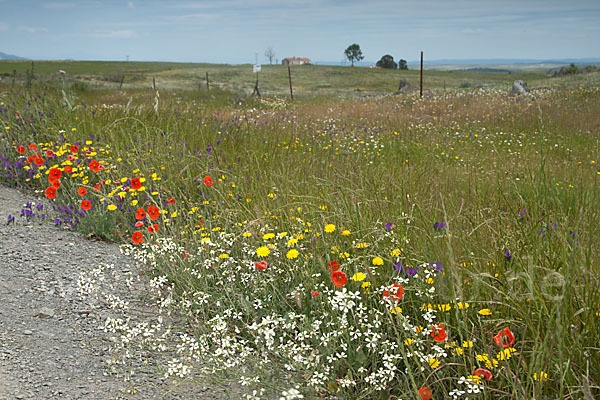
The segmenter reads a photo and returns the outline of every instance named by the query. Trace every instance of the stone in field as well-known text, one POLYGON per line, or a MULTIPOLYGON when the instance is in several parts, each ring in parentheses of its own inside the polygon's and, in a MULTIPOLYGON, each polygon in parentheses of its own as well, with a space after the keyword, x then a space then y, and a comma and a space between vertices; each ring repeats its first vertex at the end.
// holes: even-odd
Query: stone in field
POLYGON ((528 86, 527 88, 527 83, 521 80, 517 80, 513 82, 513 84, 512 88, 509 94, 509 96, 513 97, 520 96, 528 95, 529 91, 528 86))

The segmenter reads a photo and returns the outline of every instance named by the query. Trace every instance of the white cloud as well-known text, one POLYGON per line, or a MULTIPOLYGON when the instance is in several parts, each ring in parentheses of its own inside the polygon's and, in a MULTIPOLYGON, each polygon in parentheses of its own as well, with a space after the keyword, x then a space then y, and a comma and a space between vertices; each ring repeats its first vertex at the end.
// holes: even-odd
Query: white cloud
POLYGON ((135 32, 132 30, 115 30, 111 31, 98 31, 89 35, 94 38, 105 39, 124 39, 131 38, 135 36, 135 32))
POLYGON ((19 26, 15 29, 18 31, 30 33, 34 34, 32 33, 48 32, 48 29, 43 27, 37 27, 23 26, 19 26))
POLYGON ((127 3, 127 7, 130 9, 134 9, 135 7, 134 3, 132 1, 128 1, 127 3))

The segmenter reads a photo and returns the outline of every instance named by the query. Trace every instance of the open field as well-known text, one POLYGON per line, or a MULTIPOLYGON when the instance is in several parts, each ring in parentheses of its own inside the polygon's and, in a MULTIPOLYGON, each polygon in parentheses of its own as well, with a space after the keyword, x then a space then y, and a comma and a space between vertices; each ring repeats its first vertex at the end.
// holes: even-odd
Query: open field
MULTIPOLYGON (((211 89, 218 88, 244 95, 251 95, 256 78, 251 65, 226 65, 179 63, 123 62, 45 61, 35 61, 34 72, 39 81, 58 86, 62 84, 58 71, 62 69, 67 72, 65 77, 67 85, 79 90, 106 88, 117 89, 123 76, 125 90, 151 88, 153 76, 159 89, 173 89, 206 90, 205 75, 208 71, 211 89)), ((419 70, 404 71, 336 66, 306 66, 291 66, 295 97, 377 95, 396 92, 400 80, 405 79, 416 89, 419 85, 419 70)), ((532 88, 549 85, 559 85, 571 87, 586 83, 590 76, 580 76, 570 79, 554 80, 546 78, 545 73, 538 70, 512 73, 478 72, 450 72, 430 70, 425 72, 424 90, 439 90, 463 87, 478 87, 483 86, 508 90, 515 79, 525 80, 532 88)), ((263 65, 259 78, 259 86, 264 96, 289 97, 289 88, 287 67, 280 65, 263 65)), ((26 71, 31 68, 31 61, 1 61, 0 66, 0 76, 10 85, 12 73, 17 72, 17 81, 24 82, 26 71)), ((595 86, 599 81, 596 74, 595 86)))
MULTIPOLYGON (((539 73, 516 74, 427 71, 424 98, 415 93, 393 94, 401 77, 417 85, 419 73, 343 67, 295 66, 292 71, 297 102, 286 101, 287 67, 263 66, 261 88, 269 98, 250 97, 255 77, 248 66, 140 63, 78 63, 38 62, 30 89, 22 76, 12 85, 11 70, 22 74, 31 63, 0 63, 0 153, 4 168, 1 183, 43 193, 57 205, 51 221, 32 210, 21 218, 75 228, 93 237, 124 243, 124 251, 135 256, 147 269, 163 308, 186 315, 190 330, 180 333, 180 358, 162 371, 177 380, 190 368, 199 368, 202 374, 240 381, 254 398, 297 398, 295 390, 306 398, 369 399, 373 398, 592 399, 600 397, 600 250, 600 73, 550 79, 539 73), (522 79, 537 90, 525 99, 506 96, 514 79, 522 79), (211 92, 196 87, 207 70, 211 77, 211 92), (115 76, 133 76, 120 91, 115 76), (154 75, 159 91, 149 89, 154 75), (66 70, 65 82, 56 72, 66 70)), ((116 337, 131 337, 130 327, 114 322, 116 337)), ((147 335, 144 347, 161 341, 147 335)))

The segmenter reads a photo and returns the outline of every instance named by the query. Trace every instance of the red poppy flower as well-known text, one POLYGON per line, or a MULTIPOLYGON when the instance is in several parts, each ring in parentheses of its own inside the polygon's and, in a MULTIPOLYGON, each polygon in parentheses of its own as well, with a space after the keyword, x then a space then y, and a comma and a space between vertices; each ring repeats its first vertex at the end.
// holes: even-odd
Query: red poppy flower
POLYGON ((213 182, 211 177, 209 176, 208 176, 204 178, 204 183, 205 185, 211 187, 209 186, 213 186, 213 182))
POLYGON ((393 300, 398 301, 402 300, 404 292, 404 290, 403 286, 398 284, 394 283, 391 290, 387 290, 387 289, 383 291, 383 298, 390 297, 390 295, 393 300))
POLYGON ((89 169, 96 173, 104 169, 104 166, 99 163, 98 161, 94 160, 92 160, 89 165, 89 169))
POLYGON ((132 189, 138 190, 139 189, 143 186, 142 185, 140 178, 136 177, 131 180, 131 185, 132 189))
POLYGON ((70 146, 70 151, 73 153, 78 153, 79 150, 78 147, 79 146, 73 145, 70 146))
POLYGON ((502 330, 498 331, 497 335, 493 338, 495 343, 500 347, 507 348, 511 347, 514 343, 515 339, 514 335, 509 328, 510 327, 506 327, 502 330))
POLYGON ((153 224, 147 227, 148 232, 153 233, 154 233, 158 232, 159 228, 159 225, 157 224, 153 224))
POLYGON ((28 156, 26 162, 29 164, 33 163, 34 159, 34 157, 30 156, 28 156))
POLYGON ((419 394, 421 398, 421 400, 431 400, 432 398, 431 392, 429 388, 425 387, 421 387, 418 391, 419 394))
POLYGON ((175 203, 175 199, 171 198, 167 198, 167 202, 170 204, 171 204, 175 203))
POLYGON ((60 169, 56 168, 51 168, 49 171, 49 177, 50 177, 54 180, 60 179, 62 175, 62 171, 60 169))
POLYGON ((34 163, 39 166, 43 165, 44 163, 44 161, 38 153, 34 158, 34 163))
POLYGON ((25 150, 26 150, 24 146, 20 146, 17 148, 17 152, 20 154, 24 154, 25 150))
POLYGON ((37 146, 34 144, 30 144, 29 146, 29 150, 32 151, 37 151, 37 146))
POLYGON ((51 183, 52 187, 54 187, 56 189, 60 188, 61 185, 59 180, 53 180, 51 183))
POLYGON ((331 270, 331 273, 335 272, 339 270, 340 270, 340 264, 336 261, 338 260, 334 260, 329 262, 328 263, 328 270, 331 270))
POLYGON ((71 154, 69 154, 68 156, 67 154, 67 159, 70 161, 74 161, 76 157, 71 154))
POLYGON ((314 298, 315 297, 319 295, 319 293, 313 290, 311 290, 311 294, 314 298))
POLYGON ((139 244, 144 242, 143 237, 143 233, 138 231, 135 231, 132 236, 132 240, 134 244, 139 244))
POLYGON ((447 334, 443 324, 439 324, 434 326, 431 332, 431 336, 433 336, 435 341, 442 342, 447 338, 447 334))
POLYGON ((81 201, 81 208, 86 211, 90 210, 92 206, 91 202, 89 200, 85 199, 81 201))
POLYGON ((64 168, 64 172, 68 174, 71 174, 72 172, 72 167, 68 166, 65 166, 64 168))
POLYGON ((93 187, 93 188, 95 192, 99 192, 100 188, 101 188, 101 184, 98 184, 93 187))
POLYGON ((333 285, 339 287, 343 287, 347 281, 347 277, 345 273, 341 271, 338 270, 332 273, 332 281, 333 285))
POLYGON ((45 194, 47 198, 52 199, 54 199, 56 195, 56 188, 52 186, 48 187, 47 188, 45 191, 45 194))
POLYGON ((143 227, 144 223, 143 221, 138 221, 135 223, 135 227, 138 228, 139 228, 143 227))
POLYGON ((479 368, 474 371, 473 375, 479 376, 483 378, 487 381, 489 381, 491 380, 493 376, 491 372, 488 370, 484 368, 479 368))
POLYGON ((84 187, 79 187, 77 192, 78 192, 79 195, 83 197, 83 196, 87 195, 87 189, 84 187))
POLYGON ((145 210, 142 208, 138 208, 135 215, 136 220, 141 220, 145 218, 146 214, 145 210))
POLYGON ((155 220, 159 218, 160 214, 160 210, 156 206, 152 205, 148 207, 147 211, 148 215, 151 220, 155 220))
POLYGON ((266 270, 267 266, 268 268, 268 263, 265 261, 263 260, 259 262, 255 262, 255 265, 257 269, 262 270, 266 270))
POLYGON ((46 156, 49 158, 53 156, 54 155, 53 151, 48 149, 47 151, 46 149, 46 156))

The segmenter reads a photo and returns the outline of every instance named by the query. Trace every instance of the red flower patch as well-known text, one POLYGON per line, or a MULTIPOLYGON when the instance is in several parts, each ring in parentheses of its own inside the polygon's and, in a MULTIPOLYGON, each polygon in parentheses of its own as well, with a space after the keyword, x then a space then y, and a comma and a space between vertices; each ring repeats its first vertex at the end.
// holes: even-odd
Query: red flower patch
POLYGON ((255 265, 257 269, 262 270, 266 270, 268 266, 268 263, 265 261, 263 260, 259 262, 255 262, 255 265))
POLYGON ((153 233, 154 233, 158 232, 159 228, 159 225, 157 224, 153 224, 147 227, 148 232, 153 233))
POLYGON ((52 186, 48 187, 47 188, 45 191, 45 194, 48 199, 54 199, 56 195, 56 188, 52 186))
POLYGON ((328 271, 332 271, 330 272, 333 273, 340 270, 340 265, 337 260, 333 260, 333 261, 328 262, 328 271))
POLYGON ((134 232, 132 236, 132 240, 134 244, 139 244, 144 242, 143 237, 143 233, 138 231, 136 232, 134 232))
POLYGON ((474 371, 473 375, 479 376, 487 381, 491 381, 492 377, 493 377, 492 373, 488 370, 484 368, 479 368, 474 371))
POLYGON ((148 215, 151 220, 155 220, 159 218, 160 214, 160 210, 156 206, 152 205, 148 207, 147 211, 148 215))
POLYGON ((439 342, 443 342, 447 338, 447 334, 443 324, 438 324, 440 325, 435 325, 431 332, 431 336, 433 336, 435 341, 439 342))
POLYGON ((86 199, 83 199, 81 203, 81 208, 86 211, 89 211, 91 209, 92 205, 90 201, 86 199))
POLYGON ((341 271, 338 270, 332 273, 332 282, 334 286, 339 287, 343 287, 347 281, 347 277, 345 273, 341 271))
POLYGON ((77 192, 78 192, 79 195, 83 197, 84 196, 88 194, 86 193, 88 193, 86 188, 84 187, 79 187, 77 192))
MULTIPOLYGON (((96 173, 104 169, 104 166, 99 163, 98 161, 94 160, 92 160, 89 165, 89 167, 92 171, 96 173)), ((118 183, 117 181, 116 183, 118 183)))
POLYGON ((135 215, 136 220, 141 220, 145 218, 146 214, 145 210, 142 208, 138 208, 135 215))
POLYGON ((429 388, 425 387, 421 387, 418 391, 419 394, 421 398, 421 400, 431 400, 432 398, 431 392, 429 388))
POLYGON ((384 298, 391 297, 393 300, 398 301, 402 300, 404 292, 404 290, 403 286, 398 284, 394 283, 391 290, 387 290, 387 289, 383 291, 383 296, 384 298))
POLYGON ((213 186, 213 181, 211 177, 209 176, 208 176, 204 178, 204 183, 205 185, 211 187, 209 186, 213 186))
POLYGON ((17 152, 20 154, 24 154, 25 150, 26 150, 24 146, 20 146, 17 148, 17 152))
POLYGON ((131 180, 131 185, 132 189, 139 190, 142 186, 141 179, 136 177, 131 180))
POLYGON ((509 327, 506 327, 502 330, 498 331, 497 335, 493 338, 495 343, 500 347, 507 348, 512 347, 515 341, 515 337, 511 330, 510 331, 509 327))
POLYGON ((60 179, 62 175, 62 171, 60 169, 56 168, 51 168, 49 171, 49 179, 56 180, 60 179))

